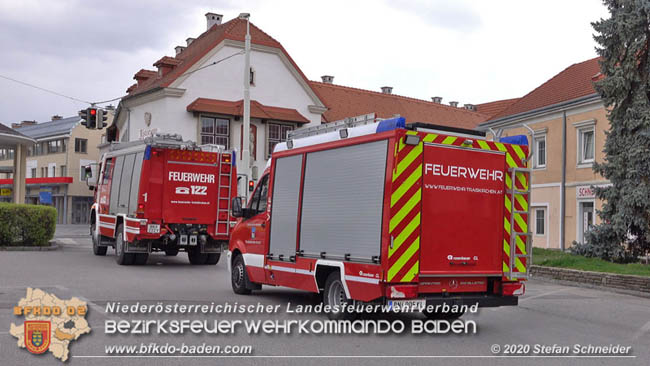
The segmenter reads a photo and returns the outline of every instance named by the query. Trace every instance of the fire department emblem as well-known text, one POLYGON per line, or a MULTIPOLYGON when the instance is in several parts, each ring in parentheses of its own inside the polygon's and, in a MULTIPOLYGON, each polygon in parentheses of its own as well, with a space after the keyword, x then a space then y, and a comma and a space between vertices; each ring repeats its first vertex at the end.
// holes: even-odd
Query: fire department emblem
POLYGON ((48 350, 50 344, 51 326, 51 321, 25 321, 24 326, 25 346, 29 352, 36 354, 41 354, 48 350))
POLYGON ((449 281, 449 287, 452 289, 456 289, 458 286, 458 281, 455 279, 453 279, 449 281))

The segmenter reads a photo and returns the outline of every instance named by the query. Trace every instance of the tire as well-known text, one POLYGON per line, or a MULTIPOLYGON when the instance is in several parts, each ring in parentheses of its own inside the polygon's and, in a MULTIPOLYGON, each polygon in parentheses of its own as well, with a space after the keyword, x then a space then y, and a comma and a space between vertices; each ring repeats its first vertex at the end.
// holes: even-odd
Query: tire
MULTIPOLYGON (((350 304, 353 302, 347 297, 339 271, 334 271, 328 275, 323 293, 323 303, 327 306, 329 305, 331 308, 345 306, 350 304)), ((348 320, 354 318, 354 313, 346 312, 337 312, 331 311, 326 313, 330 320, 348 320)))
POLYGON ((147 262, 149 254, 147 253, 137 253, 136 255, 135 253, 134 264, 137 265, 145 265, 147 262))
POLYGON ((221 254, 222 253, 209 253, 208 252, 207 257, 205 264, 208 265, 215 265, 219 262, 221 254))
POLYGON ((422 311, 422 312, 428 319, 435 320, 454 320, 459 318, 464 315, 464 311, 456 312, 449 312, 445 313, 433 312, 422 311))
POLYGON ((125 243, 123 235, 122 223, 117 226, 117 233, 115 241, 115 246, 116 262, 120 265, 129 265, 133 264, 135 257, 133 253, 125 253, 124 250, 125 243))
POLYGON ((207 258, 207 254, 201 253, 199 247, 192 247, 187 250, 189 262, 193 265, 202 265, 206 263, 207 258))
POLYGON ((92 223, 91 226, 91 234, 93 247, 93 251, 94 255, 99 256, 105 256, 107 252, 107 246, 100 246, 99 244, 99 240, 96 236, 96 223, 92 223))
POLYGON ((165 249, 165 255, 168 256, 177 256, 179 252, 179 248, 177 247, 173 248, 165 249))
POLYGON ((252 291, 250 289, 247 285, 249 282, 245 265, 243 260, 243 256, 239 255, 233 260, 231 275, 231 283, 233 291, 237 294, 246 295, 251 294, 252 291))

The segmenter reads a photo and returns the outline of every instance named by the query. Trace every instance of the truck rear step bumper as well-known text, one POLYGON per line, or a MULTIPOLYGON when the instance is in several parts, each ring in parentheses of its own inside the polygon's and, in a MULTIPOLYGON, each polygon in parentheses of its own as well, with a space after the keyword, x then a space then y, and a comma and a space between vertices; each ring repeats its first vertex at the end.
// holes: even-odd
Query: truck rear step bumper
POLYGON ((480 307, 518 306, 518 297, 514 296, 477 295, 463 295, 461 296, 448 296, 444 297, 440 296, 425 296, 427 306, 441 305, 445 303, 450 306, 457 305, 466 305, 471 306, 478 303, 480 307))

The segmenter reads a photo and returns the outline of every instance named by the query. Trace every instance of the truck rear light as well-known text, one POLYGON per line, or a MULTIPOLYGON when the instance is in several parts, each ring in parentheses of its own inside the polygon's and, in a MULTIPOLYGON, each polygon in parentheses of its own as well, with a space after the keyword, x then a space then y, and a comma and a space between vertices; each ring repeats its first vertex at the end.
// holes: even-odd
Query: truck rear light
POLYGON ((389 285, 387 289, 387 297, 394 299, 403 299, 414 298, 418 296, 418 285, 389 285))
POLYGON ((525 284, 522 282, 507 282, 502 284, 502 295, 505 296, 523 296, 525 292, 525 284))
POLYGON ((136 218, 144 218, 144 204, 138 204, 136 211, 136 218))

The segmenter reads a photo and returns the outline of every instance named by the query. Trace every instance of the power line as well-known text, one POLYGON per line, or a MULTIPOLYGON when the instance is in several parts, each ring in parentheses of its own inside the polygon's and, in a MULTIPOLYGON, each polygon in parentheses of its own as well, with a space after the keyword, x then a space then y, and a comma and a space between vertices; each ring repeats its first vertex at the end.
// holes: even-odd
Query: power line
MULTIPOLYGON (((48 89, 41 87, 6 76, 0 74, 0 78, 2 78, 30 87, 43 91, 75 101, 84 103, 88 104, 92 106, 99 104, 103 104, 119 100, 125 97, 125 95, 108 100, 103 101, 99 102, 91 102, 83 100, 73 97, 48 89)), ((230 55, 224 58, 203 66, 195 70, 181 74, 178 77, 189 75, 206 68, 217 64, 238 55, 244 54, 245 51, 241 51, 230 55)))
POLYGON ((195 70, 181 74, 179 77, 180 77, 192 74, 195 72, 202 70, 206 68, 217 64, 221 62, 231 58, 235 56, 240 55, 245 53, 245 51, 242 51, 235 53, 228 56, 224 58, 203 66, 195 70))
POLYGON ((86 101, 60 93, 41 87, 25 82, 18 80, 2 75, 0 75, 0 78, 2 78, 27 86, 43 91, 59 96, 76 101, 89 104, 93 104, 90 102, 86 101))

